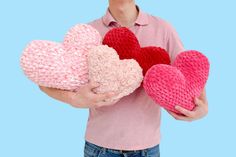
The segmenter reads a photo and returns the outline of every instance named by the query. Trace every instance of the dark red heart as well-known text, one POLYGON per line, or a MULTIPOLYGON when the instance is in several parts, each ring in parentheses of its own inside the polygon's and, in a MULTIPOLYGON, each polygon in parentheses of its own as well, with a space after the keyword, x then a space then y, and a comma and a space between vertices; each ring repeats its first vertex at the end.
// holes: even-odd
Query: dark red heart
POLYGON ((143 47, 142 49, 134 33, 129 30, 128 28, 124 27, 120 27, 118 28, 114 28, 106 33, 106 34, 103 40, 103 44, 113 48, 116 50, 120 57, 120 59, 135 59, 143 69, 143 73, 145 76, 145 74, 149 68, 156 64, 170 64, 170 58, 166 50, 162 48, 153 46, 143 47))

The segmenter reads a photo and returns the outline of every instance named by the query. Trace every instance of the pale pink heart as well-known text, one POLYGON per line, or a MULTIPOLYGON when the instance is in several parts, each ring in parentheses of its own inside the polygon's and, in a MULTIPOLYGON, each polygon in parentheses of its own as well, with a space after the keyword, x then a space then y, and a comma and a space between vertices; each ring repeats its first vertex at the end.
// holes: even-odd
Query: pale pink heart
POLYGON ((50 41, 36 40, 27 45, 21 57, 20 63, 23 70, 26 76, 31 80, 37 84, 43 86, 73 91, 74 90, 88 82, 88 67, 87 62, 88 50, 93 47, 101 44, 101 37, 97 30, 90 26, 85 24, 78 24, 69 30, 65 37, 63 42, 59 43, 50 41))
POLYGON ((99 93, 112 92, 118 93, 117 95, 110 99, 106 100, 108 102, 112 102, 116 101, 124 96, 128 95, 131 93, 140 86, 143 79, 142 69, 137 62, 133 59, 128 59, 120 60, 118 55, 116 51, 112 48, 109 47, 105 45, 102 45, 94 47, 89 51, 88 61, 89 67, 89 79, 93 81, 97 82, 101 85, 99 87, 95 89, 95 92, 99 93))

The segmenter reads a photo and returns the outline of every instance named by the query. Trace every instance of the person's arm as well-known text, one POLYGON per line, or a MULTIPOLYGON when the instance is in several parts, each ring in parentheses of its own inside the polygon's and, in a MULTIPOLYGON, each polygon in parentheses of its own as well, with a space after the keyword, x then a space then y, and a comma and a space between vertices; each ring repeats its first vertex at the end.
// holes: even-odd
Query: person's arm
POLYGON ((176 107, 175 105, 175 109, 179 111, 179 112, 183 114, 184 115, 180 115, 173 113, 175 112, 168 111, 169 115, 170 114, 177 120, 189 121, 189 122, 200 119, 204 117, 208 114, 208 103, 206 95, 206 91, 205 88, 204 88, 200 96, 200 97, 194 99, 196 106, 193 110, 193 111, 186 110, 186 109, 177 105, 176 107))
POLYGON ((68 104, 72 105, 73 107, 82 108, 89 108, 98 107, 106 105, 110 105, 104 101, 109 98, 115 95, 113 94, 115 93, 111 93, 97 94, 93 92, 93 89, 98 87, 100 85, 96 83, 88 83, 88 84, 82 87, 76 92, 67 91, 51 88, 40 86, 39 87, 41 90, 49 96, 55 99, 68 104))
MULTIPOLYGON (((183 114, 185 116, 178 115, 173 112, 169 111, 167 112, 170 113, 176 120, 191 121, 196 120, 202 118, 207 115, 208 111, 208 105, 206 93, 205 87, 199 98, 195 98, 194 103, 195 101, 196 106, 193 111, 189 111, 181 107, 176 104, 176 110, 177 110, 183 114)), ((168 33, 167 34, 167 50, 170 54, 170 55, 172 62, 175 60, 176 56, 182 52, 183 51, 185 51, 184 47, 177 33, 173 27, 169 24, 167 24, 166 27, 168 33)))

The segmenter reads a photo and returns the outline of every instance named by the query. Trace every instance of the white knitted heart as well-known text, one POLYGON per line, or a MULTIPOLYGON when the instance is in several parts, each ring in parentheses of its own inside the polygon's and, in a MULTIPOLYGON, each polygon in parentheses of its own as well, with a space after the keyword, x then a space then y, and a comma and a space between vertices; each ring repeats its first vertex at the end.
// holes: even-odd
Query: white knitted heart
POLYGON ((105 45, 101 45, 91 48, 88 56, 89 74, 89 79, 93 81, 97 82, 101 85, 99 87, 94 90, 98 93, 112 92, 119 93, 118 95, 114 97, 107 101, 113 102, 122 97, 128 95, 133 92, 133 91, 139 87, 143 79, 142 69, 137 62, 133 59, 128 59, 120 60, 118 55, 116 51, 112 48, 109 47, 105 45))

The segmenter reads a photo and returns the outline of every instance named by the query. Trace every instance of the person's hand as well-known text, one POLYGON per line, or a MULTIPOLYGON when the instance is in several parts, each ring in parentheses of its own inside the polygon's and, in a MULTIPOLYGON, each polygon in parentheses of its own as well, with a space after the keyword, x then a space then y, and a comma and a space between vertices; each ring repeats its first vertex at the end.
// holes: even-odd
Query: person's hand
POLYGON ((95 82, 89 82, 89 83, 79 88, 80 89, 75 92, 72 92, 70 95, 71 100, 70 103, 73 107, 82 108, 95 108, 103 106, 109 105, 112 103, 110 102, 106 102, 106 99, 108 99, 116 95, 117 93, 110 92, 108 93, 98 94, 93 91, 95 88, 99 87, 99 84, 95 82))
POLYGON ((177 120, 179 120, 191 122, 195 120, 201 119, 202 118, 207 115, 208 111, 208 103, 206 97, 206 93, 205 89, 204 89, 199 98, 195 98, 194 101, 196 105, 196 107, 191 111, 187 110, 184 108, 177 105, 176 104, 175 109, 181 113, 182 115, 174 113, 175 112, 167 111, 170 115, 171 115, 177 120))

